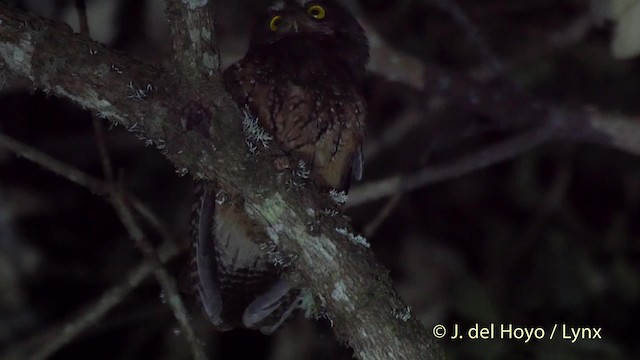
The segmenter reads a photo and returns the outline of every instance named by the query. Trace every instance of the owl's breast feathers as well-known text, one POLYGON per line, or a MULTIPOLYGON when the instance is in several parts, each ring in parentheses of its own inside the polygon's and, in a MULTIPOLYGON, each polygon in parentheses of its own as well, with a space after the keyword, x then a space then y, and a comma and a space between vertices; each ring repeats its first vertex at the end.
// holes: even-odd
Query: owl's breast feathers
POLYGON ((234 99, 241 107, 245 107, 278 142, 281 148, 296 157, 302 159, 311 171, 314 181, 322 188, 348 190, 352 175, 359 179, 362 171, 362 155, 361 150, 364 133, 365 105, 361 88, 361 72, 334 52, 330 46, 323 46, 321 40, 293 39, 280 41, 270 46, 250 51, 247 56, 224 71, 224 82, 234 99))

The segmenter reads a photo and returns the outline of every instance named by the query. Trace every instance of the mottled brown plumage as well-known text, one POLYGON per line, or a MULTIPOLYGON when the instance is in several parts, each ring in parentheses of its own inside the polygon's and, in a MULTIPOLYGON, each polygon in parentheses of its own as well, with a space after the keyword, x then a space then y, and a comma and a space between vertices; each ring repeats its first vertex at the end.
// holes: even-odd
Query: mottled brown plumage
MULTIPOLYGON (((276 145, 294 159, 303 160, 312 180, 321 189, 347 190, 352 176, 359 179, 362 173, 362 145, 364 130, 365 106, 361 90, 361 83, 368 54, 368 45, 362 29, 355 19, 341 6, 332 1, 278 0, 257 21, 247 55, 224 72, 225 85, 239 106, 247 110, 273 138, 276 145)), ((291 288, 280 275, 283 270, 272 264, 264 250, 253 241, 265 235, 253 227, 245 213, 228 203, 216 204, 215 197, 200 187, 198 201, 194 207, 192 234, 195 250, 193 265, 199 295, 209 318, 218 329, 224 330, 236 327, 257 328, 268 334, 276 329, 294 309, 300 290, 291 288)))

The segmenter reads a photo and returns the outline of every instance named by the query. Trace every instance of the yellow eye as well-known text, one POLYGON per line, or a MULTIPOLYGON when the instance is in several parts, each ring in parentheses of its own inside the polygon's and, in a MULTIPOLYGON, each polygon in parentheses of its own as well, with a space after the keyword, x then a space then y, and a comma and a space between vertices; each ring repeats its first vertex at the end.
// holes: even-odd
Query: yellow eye
POLYGON ((283 16, 277 15, 271 18, 269 25, 269 29, 272 31, 277 31, 282 21, 282 17, 283 16))
POLYGON ((326 16, 326 12, 324 8, 322 6, 318 5, 311 5, 307 10, 307 14, 315 19, 320 20, 324 19, 326 16))

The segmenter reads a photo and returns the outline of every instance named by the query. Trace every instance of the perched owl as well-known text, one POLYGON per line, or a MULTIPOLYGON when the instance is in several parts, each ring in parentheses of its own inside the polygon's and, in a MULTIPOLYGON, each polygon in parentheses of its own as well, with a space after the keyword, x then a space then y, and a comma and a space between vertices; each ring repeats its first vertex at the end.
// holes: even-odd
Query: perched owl
MULTIPOLYGON (((257 20, 246 56, 223 72, 225 86, 241 108, 246 109, 273 138, 272 144, 296 161, 302 160, 316 185, 328 193, 332 189, 347 191, 352 177, 359 179, 362 174, 362 145, 364 128, 365 108, 361 87, 369 50, 363 29, 347 10, 334 1, 278 0, 257 20)), ((215 195, 196 185, 198 200, 193 208, 192 237, 194 246, 193 275, 199 297, 207 315, 216 328, 223 330, 239 327, 259 329, 264 333, 272 333, 288 317, 298 304, 300 289, 293 288, 281 277, 282 269, 275 266, 254 239, 265 236, 261 229, 256 229, 243 211, 234 205, 216 201, 215 195)))

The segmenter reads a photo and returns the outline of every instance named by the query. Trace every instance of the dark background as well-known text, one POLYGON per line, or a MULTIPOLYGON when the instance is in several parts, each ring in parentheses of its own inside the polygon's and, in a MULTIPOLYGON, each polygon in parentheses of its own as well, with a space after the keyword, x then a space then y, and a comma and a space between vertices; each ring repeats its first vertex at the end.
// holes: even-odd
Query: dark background
MULTIPOLYGON (((399 292, 425 326, 459 324, 463 329, 476 323, 544 328, 548 333, 554 324, 601 328, 602 339, 571 341, 440 340, 448 359, 640 359, 637 337, 640 296, 640 158, 599 145, 553 143, 525 153, 514 160, 428 186, 398 197, 388 217, 374 230, 369 223, 389 203, 387 199, 348 209, 356 228, 365 232, 380 261, 389 269, 399 292)), ((142 259, 108 202, 100 197, 0 148, 0 356, 47 328, 62 322, 126 276, 142 259)), ((640 61, 614 59, 609 51, 614 27, 590 1, 552 0, 524 1, 502 0, 458 0, 493 52, 506 66, 507 79, 538 97, 564 104, 586 104, 614 113, 637 114, 640 110, 640 61)), ((408 112, 418 112, 421 121, 410 133, 367 160, 363 182, 417 170, 427 165, 445 164, 521 131, 497 125, 493 119, 461 110, 453 104, 433 106, 431 96, 371 74, 365 85, 370 107, 367 144, 377 143, 408 112)), ((189 359, 189 349, 156 282, 149 279, 102 319, 57 353, 54 359, 189 359)), ((0 131, 100 178, 102 173, 90 114, 68 102, 33 90, 25 79, 9 79, 0 94, 0 131)), ((360 1, 364 15, 388 42, 410 54, 454 72, 498 81, 453 16, 426 0, 360 1)), ((107 142, 116 170, 128 188, 154 210, 178 238, 186 242, 189 211, 192 201, 190 176, 178 177, 172 165, 153 147, 147 147, 120 127, 107 132, 107 142)), ((214 332, 192 303, 193 322, 213 359, 351 359, 350 350, 336 343, 327 322, 306 320, 299 313, 271 338, 252 331, 214 332)), ((113 48, 160 65, 170 62, 170 44, 161 1, 97 1, 89 3, 89 25, 93 35, 113 48)), ((219 28, 225 65, 243 56, 253 16, 265 1, 219 1, 222 15, 219 28)), ((77 22, 72 1, 33 1, 13 2, 54 19, 77 22)), ((186 252, 167 266, 177 278, 188 258, 186 252)))

